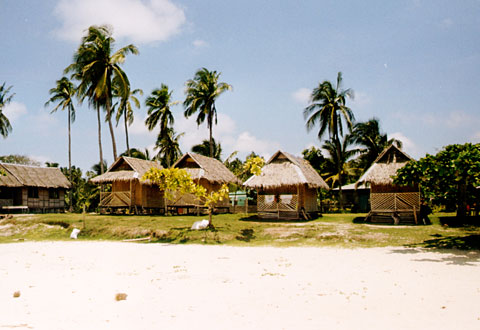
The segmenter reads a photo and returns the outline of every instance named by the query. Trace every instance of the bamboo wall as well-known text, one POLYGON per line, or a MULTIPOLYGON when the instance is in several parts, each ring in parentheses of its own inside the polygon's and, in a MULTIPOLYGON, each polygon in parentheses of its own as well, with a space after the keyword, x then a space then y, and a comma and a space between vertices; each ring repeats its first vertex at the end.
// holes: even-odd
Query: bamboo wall
POLYGON ((38 198, 28 198, 28 188, 24 187, 26 188, 22 188, 22 205, 27 206, 31 209, 60 209, 65 207, 65 191, 62 189, 57 189, 59 197, 55 199, 49 198, 49 189, 43 188, 38 188, 38 198))
POLYGON ((141 183, 137 180, 133 181, 116 181, 112 183, 112 194, 119 194, 123 193, 125 195, 121 205, 115 202, 117 200, 113 199, 102 206, 120 207, 128 207, 133 206, 151 208, 164 208, 164 200, 163 195, 158 186, 147 185, 141 183))

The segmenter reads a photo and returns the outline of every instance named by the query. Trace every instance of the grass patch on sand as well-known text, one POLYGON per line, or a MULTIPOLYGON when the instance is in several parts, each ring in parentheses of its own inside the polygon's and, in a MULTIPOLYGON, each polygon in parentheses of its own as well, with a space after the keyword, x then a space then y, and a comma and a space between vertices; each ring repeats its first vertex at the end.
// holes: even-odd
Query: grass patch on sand
POLYGON ((110 240, 115 241, 150 237, 152 243, 195 244, 222 244, 246 246, 266 245, 283 247, 292 246, 326 246, 352 248, 369 247, 402 246, 437 248, 480 249, 480 226, 455 226, 442 225, 444 219, 454 219, 454 214, 436 214, 431 217, 432 225, 426 226, 400 226, 367 224, 360 220, 364 214, 327 214, 313 221, 272 221, 258 220, 255 215, 235 214, 215 215, 213 219, 214 229, 202 230, 190 230, 193 223, 206 217, 204 216, 133 216, 82 214, 32 214, 27 215, 16 215, 9 219, 0 220, 0 243, 14 242, 25 240, 31 241, 54 240, 70 240, 70 234, 74 228, 81 229, 78 240, 110 240))

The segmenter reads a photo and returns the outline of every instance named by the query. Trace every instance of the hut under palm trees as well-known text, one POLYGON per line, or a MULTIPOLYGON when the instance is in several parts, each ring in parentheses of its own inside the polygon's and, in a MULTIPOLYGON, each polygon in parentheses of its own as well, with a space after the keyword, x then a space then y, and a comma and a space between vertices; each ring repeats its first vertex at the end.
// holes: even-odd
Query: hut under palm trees
POLYGON ((129 157, 123 156, 118 158, 104 174, 94 177, 90 181, 96 184, 111 184, 111 191, 103 192, 100 193, 100 202, 99 206, 103 211, 108 210, 115 211, 122 210, 129 210, 129 212, 141 213, 148 212, 161 212, 164 208, 164 197, 158 186, 152 184, 148 181, 141 181, 142 176, 152 167, 162 169, 162 167, 158 162, 129 157))
POLYGON ((71 187, 70 183, 59 168, 51 167, 42 167, 12 164, 0 163, 0 172, 4 172, 6 175, 0 175, 0 209, 5 212, 10 212, 15 210, 39 212, 57 212, 65 210, 65 191, 71 187))
MULTIPOLYGON (((223 184, 241 184, 239 180, 222 162, 216 159, 193 153, 187 153, 177 160, 173 167, 186 170, 190 175, 194 182, 206 188, 207 192, 218 191, 223 184)), ((190 194, 185 194, 175 197, 169 204, 169 208, 173 209, 178 213, 189 213, 190 211, 197 210, 204 207, 204 201, 197 198, 190 194)), ((228 197, 217 203, 214 208, 216 212, 223 211, 229 211, 230 204, 228 197)))
POLYGON ((366 221, 379 222, 392 222, 396 224, 403 223, 417 223, 420 209, 420 190, 418 185, 410 186, 400 186, 393 184, 393 178, 396 174, 398 170, 414 159, 393 144, 383 150, 383 151, 367 171, 362 176, 356 184, 365 183, 370 184, 370 201, 371 209, 366 218, 366 221))
POLYGON ((250 177, 244 184, 245 187, 257 190, 257 211, 260 218, 293 219, 308 219, 318 216, 317 190, 320 188, 329 189, 329 187, 318 173, 313 168, 307 160, 282 151, 277 151, 270 159, 262 169, 261 174, 250 177))

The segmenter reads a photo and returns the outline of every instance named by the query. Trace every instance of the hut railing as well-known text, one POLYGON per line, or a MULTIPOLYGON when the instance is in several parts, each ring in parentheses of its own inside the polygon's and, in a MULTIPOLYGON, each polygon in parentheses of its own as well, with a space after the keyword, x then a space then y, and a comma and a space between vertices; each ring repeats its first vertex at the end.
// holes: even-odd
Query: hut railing
POLYGON ((127 207, 131 206, 131 195, 130 191, 117 191, 115 192, 101 192, 100 195, 100 206, 119 207, 127 207))
POLYGON ((257 195, 257 212, 261 212, 284 211, 297 211, 298 205, 298 195, 294 194, 290 195, 280 195, 277 201, 274 195, 257 195))
POLYGON ((407 193, 371 193, 370 199, 371 207, 371 211, 381 212, 404 211, 419 210, 420 202, 420 192, 409 192, 407 193))

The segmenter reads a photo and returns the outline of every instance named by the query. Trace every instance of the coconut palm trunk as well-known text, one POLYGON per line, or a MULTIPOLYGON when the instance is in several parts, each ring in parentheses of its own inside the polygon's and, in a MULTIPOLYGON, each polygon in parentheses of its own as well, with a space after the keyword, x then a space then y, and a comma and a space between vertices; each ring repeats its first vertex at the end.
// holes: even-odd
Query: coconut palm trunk
MULTIPOLYGON (((71 115, 69 110, 67 110, 68 114, 68 152, 69 172, 69 181, 72 182, 72 175, 71 156, 71 115)), ((72 202, 73 191, 71 188, 69 191, 69 212, 73 212, 73 200, 72 202)))
POLYGON ((107 120, 108 122, 110 132, 112 143, 113 156, 114 162, 117 158, 117 152, 116 143, 115 139, 114 130, 111 118, 111 98, 107 96, 106 101, 107 120))
POLYGON ((99 148, 100 166, 101 174, 103 174, 104 173, 103 154, 101 136, 101 124, 100 107, 101 106, 97 105, 97 113, 98 131, 98 138, 99 148))
POLYGON ((209 150, 210 156, 212 159, 214 154, 213 137, 213 116, 212 112, 209 112, 208 120, 209 132, 209 150))
POLYGON ((129 139, 128 134, 127 116, 127 113, 125 110, 124 115, 124 119, 125 133, 126 139, 127 155, 130 157, 129 139))
MULTIPOLYGON (((338 160, 337 172, 338 170, 338 174, 339 194, 339 206, 340 210, 343 210, 343 202, 342 183, 342 173, 343 169, 340 160, 339 162, 338 160)), ((339 160, 342 158, 341 155, 341 145, 338 136, 336 136, 335 140, 337 159, 339 160)))

